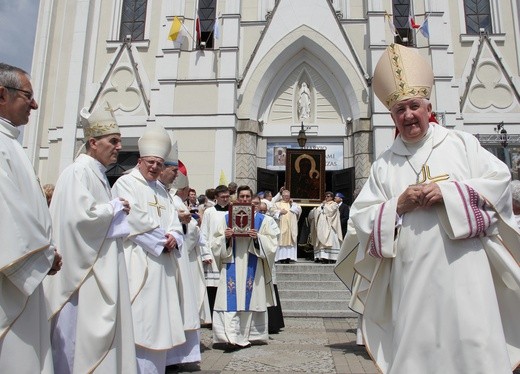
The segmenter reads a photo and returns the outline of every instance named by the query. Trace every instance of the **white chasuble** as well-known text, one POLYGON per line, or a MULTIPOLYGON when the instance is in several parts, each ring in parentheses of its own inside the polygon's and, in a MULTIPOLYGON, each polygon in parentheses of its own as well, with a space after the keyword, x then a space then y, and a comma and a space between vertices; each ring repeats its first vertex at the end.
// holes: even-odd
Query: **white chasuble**
POLYGON ((108 181, 100 168, 100 164, 90 156, 83 154, 64 170, 57 181, 50 208, 54 226, 55 241, 63 256, 63 268, 55 276, 47 278, 44 284, 47 301, 56 326, 53 330, 53 351, 56 370, 63 373, 110 372, 136 373, 135 350, 127 275, 122 243, 122 239, 108 238, 107 234, 114 218, 114 209, 111 203, 112 197, 108 181), (71 304, 64 308, 67 303, 71 304))
POLYGON ((113 195, 123 197, 129 201, 131 209, 128 219, 131 232, 128 238, 124 242, 124 248, 128 274, 135 339, 135 344, 149 350, 167 350, 184 342, 185 338, 181 311, 176 280, 178 270, 174 256, 175 249, 169 253, 164 252, 152 253, 154 248, 161 248, 165 242, 164 233, 169 233, 174 235, 181 248, 182 246, 182 228, 170 202, 167 192, 155 182, 147 182, 137 168, 130 173, 119 178, 112 188, 113 195), (144 243, 152 241, 151 237, 157 237, 151 248, 143 248, 144 243))
POLYGON ((51 237, 51 220, 48 210, 47 203, 32 166, 23 149, 16 139, 20 132, 17 128, 0 118, 0 205, 2 209, 0 216, 0 235, 3 247, 0 256, 0 373, 52 373, 53 369, 50 345, 50 329, 41 282, 51 268, 54 257, 54 248, 51 237))
POLYGON ((278 224, 280 232, 278 242, 278 246, 275 258, 275 261, 289 259, 297 261, 297 247, 298 225, 298 221, 302 211, 301 207, 297 204, 283 201, 279 201, 274 204, 272 209, 273 215, 278 224), (287 213, 281 215, 281 209, 285 209, 287 213))
POLYGON ((351 218, 364 255, 358 256, 354 267, 359 275, 371 283, 367 293, 366 285, 358 288, 362 294, 352 296, 363 303, 363 331, 367 348, 383 373, 508 373, 520 363, 520 325, 516 311, 520 310, 520 239, 512 214, 509 186, 510 173, 508 167, 484 149, 472 135, 434 125, 419 145, 405 145, 400 138, 373 164, 369 179, 352 207, 351 218), (404 214, 399 222, 396 213, 398 196, 411 184, 417 181, 425 183, 437 182, 442 192, 444 202, 430 208, 420 208, 404 214))
POLYGON ((339 208, 338 204, 333 201, 329 201, 314 209, 314 218, 316 238, 316 244, 314 250, 314 254, 315 258, 320 258, 325 259, 336 260, 343 240, 342 235, 339 208))
POLYGON ((211 248, 225 248, 220 255, 221 261, 221 274, 214 307, 213 330, 213 338, 216 343, 223 342, 244 346, 255 340, 264 340, 268 339, 267 328, 267 307, 275 305, 274 296, 274 289, 271 276, 279 231, 276 222, 270 217, 256 213, 254 226, 258 233, 257 245, 251 237, 236 237, 229 240, 230 245, 227 247, 224 233, 227 226, 227 215, 221 218, 219 227, 211 240, 211 248))

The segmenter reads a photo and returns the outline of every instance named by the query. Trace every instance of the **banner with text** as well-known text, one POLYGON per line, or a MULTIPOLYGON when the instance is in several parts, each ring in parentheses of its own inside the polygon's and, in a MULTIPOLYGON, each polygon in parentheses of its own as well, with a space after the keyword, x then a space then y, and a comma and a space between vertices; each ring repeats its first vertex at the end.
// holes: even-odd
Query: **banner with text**
MULTIPOLYGON (((343 143, 319 143, 307 142, 306 146, 303 149, 324 149, 326 154, 325 163, 325 168, 327 171, 344 169, 343 164, 343 143)), ((275 142, 267 144, 267 156, 266 165, 268 170, 285 170, 286 160, 286 148, 297 149, 302 149, 297 143, 275 142)))

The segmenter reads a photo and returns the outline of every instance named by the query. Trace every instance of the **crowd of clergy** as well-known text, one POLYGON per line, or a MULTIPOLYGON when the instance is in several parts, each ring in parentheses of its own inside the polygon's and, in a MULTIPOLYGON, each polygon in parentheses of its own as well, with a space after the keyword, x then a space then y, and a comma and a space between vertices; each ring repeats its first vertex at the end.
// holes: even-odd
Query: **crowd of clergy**
MULTIPOLYGON (((110 185, 105 172, 117 159, 122 146, 120 130, 108 103, 80 113, 85 145, 80 155, 61 173, 53 191, 49 185, 44 195, 31 164, 17 139, 32 110, 38 109, 27 72, 12 66, 0 63, 0 202, 3 208, 0 230, 5 249, 0 255, 0 373, 164 373, 168 366, 201 361, 200 326, 212 326, 213 346, 232 351, 267 342, 269 334, 283 329, 283 318, 276 285, 275 262, 290 264, 298 259, 298 222, 303 210, 284 187, 275 197, 268 191, 256 196, 249 186, 221 185, 206 192, 207 198, 199 202, 195 190, 190 188, 187 166, 180 162, 174 137, 158 124, 149 123, 138 142, 139 158, 136 166, 110 185), (233 225, 245 216, 249 217, 246 225, 233 225)), ((348 284, 353 278, 350 307, 362 315, 360 329, 363 342, 382 373, 442 372, 447 373, 510 373, 520 362, 520 327, 516 313, 520 308, 520 234, 513 216, 509 169, 468 134, 429 123, 433 72, 421 56, 405 47, 391 45, 376 66, 373 83, 375 93, 388 109, 399 133, 392 146, 374 162, 368 180, 349 210, 343 194, 327 192, 324 201, 309 212, 310 240, 316 262, 335 263, 338 276, 348 284)))
POLYGON ((28 73, 13 66, 0 63, 0 84, 1 200, 7 212, 2 218, 2 235, 9 250, 3 254, 2 274, 0 372, 45 373, 164 373, 167 366, 201 361, 200 327, 212 326, 214 344, 226 350, 236 350, 267 341, 269 333, 277 333, 284 325, 275 282, 274 265, 277 257, 296 260, 297 222, 302 209, 291 200, 289 190, 282 190, 280 199, 274 201, 256 196, 248 186, 222 185, 207 193, 215 199, 206 199, 202 208, 198 203, 195 190, 190 188, 187 167, 178 159, 177 144, 161 125, 149 124, 138 141, 139 157, 137 165, 110 185, 106 175, 107 166, 116 163, 122 145, 121 134, 111 107, 106 102, 90 112, 86 107, 79 112, 84 136, 84 145, 73 163, 64 169, 54 186, 48 184, 42 189, 29 161, 18 141, 19 126, 27 123, 31 110, 37 109, 28 73), (246 231, 240 237, 229 227, 230 201, 255 207, 255 213, 246 231))

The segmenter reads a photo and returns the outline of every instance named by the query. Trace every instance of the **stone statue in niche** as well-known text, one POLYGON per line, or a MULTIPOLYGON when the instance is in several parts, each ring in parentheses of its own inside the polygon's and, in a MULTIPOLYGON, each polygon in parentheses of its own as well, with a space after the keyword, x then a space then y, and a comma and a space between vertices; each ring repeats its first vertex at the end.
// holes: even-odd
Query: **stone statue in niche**
POLYGON ((305 81, 301 85, 299 92, 298 107, 298 112, 299 118, 302 122, 305 119, 310 118, 311 106, 311 102, 310 91, 305 81))

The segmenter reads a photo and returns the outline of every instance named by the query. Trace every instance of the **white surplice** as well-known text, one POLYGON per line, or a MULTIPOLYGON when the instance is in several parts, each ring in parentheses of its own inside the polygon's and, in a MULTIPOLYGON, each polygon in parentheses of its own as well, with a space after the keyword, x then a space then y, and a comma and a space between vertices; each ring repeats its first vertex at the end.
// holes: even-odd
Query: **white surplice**
POLYGON ((82 154, 68 167, 62 173, 57 181, 50 208, 54 227, 54 237, 64 259, 63 267, 58 274, 45 280, 44 287, 47 300, 53 321, 52 339, 55 370, 60 373, 115 372, 136 373, 136 360, 127 274, 123 250, 122 239, 110 238, 108 234, 115 221, 116 213, 124 217, 126 213, 114 209, 110 187, 101 164, 89 155, 82 154))
POLYGON ((216 249, 215 253, 210 246, 210 241, 220 224, 222 219, 228 212, 227 210, 223 211, 217 210, 215 206, 207 208, 204 212, 200 229, 203 241, 201 248, 201 255, 203 260, 212 260, 211 264, 204 264, 204 273, 207 287, 218 287, 220 275, 220 257, 221 249, 216 249))
POLYGON ((352 207, 351 217, 360 245, 355 268, 363 283, 370 282, 369 288, 363 284, 353 296, 363 311, 363 331, 367 348, 383 373, 508 373, 520 363, 520 324, 517 313, 520 308, 520 238, 511 210, 511 196, 508 188, 510 176, 507 166, 484 149, 472 135, 434 125, 419 144, 407 145, 398 137, 392 146, 373 164, 369 179, 352 207), (427 183, 436 180, 441 190, 444 202, 430 208, 420 208, 404 214, 399 221, 396 211, 398 197, 409 185, 416 182, 417 175, 427 183), (428 168, 420 172, 426 160, 428 168))
POLYGON ((211 239, 211 248, 215 248, 214 253, 220 251, 221 268, 220 279, 213 314, 213 343, 228 343, 242 346, 246 346, 255 341, 264 341, 268 340, 267 307, 275 305, 274 290, 271 273, 276 249, 279 230, 277 225, 273 218, 256 213, 254 226, 258 233, 258 246, 254 246, 254 240, 249 237, 235 237, 228 241, 230 245, 226 246, 226 239, 224 233, 227 226, 227 216, 221 217, 220 224, 211 239))
POLYGON ((148 361, 155 352, 159 357, 156 361, 155 370, 164 372, 167 350, 186 342, 176 280, 178 271, 177 263, 174 258, 176 249, 169 253, 163 252, 165 241, 164 233, 170 233, 176 238, 178 245, 182 250, 182 228, 167 192, 155 181, 147 182, 137 168, 130 173, 119 178, 112 188, 113 195, 123 197, 129 201, 131 209, 128 219, 131 233, 124 242, 124 247, 129 283, 135 340, 138 350, 138 363, 141 370, 151 370, 151 368, 144 369, 142 355, 149 353, 148 361))
POLYGON ((42 287, 41 283, 51 268, 54 257, 54 248, 51 237, 51 220, 48 210, 47 203, 32 166, 23 149, 17 140, 19 130, 0 117, 0 204, 2 211, 0 215, 0 236, 3 248, 0 255, 0 373, 53 373, 53 368, 50 341, 50 330, 42 287))

